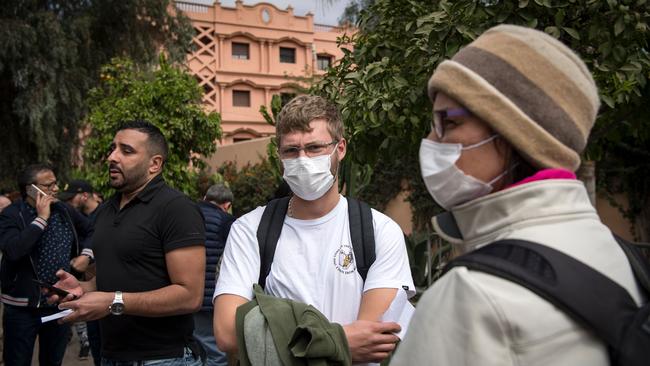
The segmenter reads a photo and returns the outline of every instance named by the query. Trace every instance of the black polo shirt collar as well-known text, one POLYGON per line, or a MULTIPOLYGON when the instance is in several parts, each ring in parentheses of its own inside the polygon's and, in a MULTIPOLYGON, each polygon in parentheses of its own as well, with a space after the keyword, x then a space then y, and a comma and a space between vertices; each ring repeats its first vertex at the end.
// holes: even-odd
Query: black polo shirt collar
MULTIPOLYGON (((134 198, 131 202, 138 200, 142 202, 146 203, 151 201, 155 195, 157 191, 165 185, 164 179, 162 177, 162 173, 160 173, 151 180, 134 198)), ((121 199, 122 193, 118 193, 112 197, 111 204, 117 209, 119 209, 119 203, 121 199)))

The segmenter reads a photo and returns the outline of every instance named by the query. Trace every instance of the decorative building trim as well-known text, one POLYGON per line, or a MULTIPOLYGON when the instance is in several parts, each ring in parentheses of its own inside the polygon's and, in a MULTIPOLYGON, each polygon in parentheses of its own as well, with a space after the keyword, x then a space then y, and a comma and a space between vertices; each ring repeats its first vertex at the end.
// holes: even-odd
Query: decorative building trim
POLYGON ((279 44, 285 42, 291 42, 304 47, 307 47, 309 43, 305 43, 294 37, 283 37, 276 40, 271 40, 271 42, 275 44, 279 44))
POLYGON ((230 87, 241 84, 245 84, 254 88, 264 88, 264 86, 258 84, 250 80, 246 79, 237 79, 230 82, 224 83, 222 84, 226 86, 226 87, 230 87))
POLYGON ((230 34, 226 34, 220 35, 225 39, 231 39, 237 37, 243 37, 248 38, 254 41, 259 42, 265 41, 265 39, 260 38, 256 36, 249 32, 242 31, 238 31, 230 34))

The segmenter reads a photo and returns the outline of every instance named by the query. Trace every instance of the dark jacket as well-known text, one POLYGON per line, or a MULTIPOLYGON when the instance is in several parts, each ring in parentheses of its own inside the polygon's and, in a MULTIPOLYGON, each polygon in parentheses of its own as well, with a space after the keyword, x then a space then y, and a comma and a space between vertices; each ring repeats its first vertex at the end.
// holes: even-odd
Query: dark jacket
MULTIPOLYGON (((32 280, 37 278, 37 270, 35 266, 35 259, 36 249, 44 231, 32 222, 36 217, 28 208, 26 202, 20 201, 5 208, 0 215, 0 249, 3 254, 0 269, 0 278, 2 293, 2 302, 17 306, 39 307, 40 287, 32 280)), ((67 223, 71 224, 74 235, 74 242, 71 249, 70 258, 78 256, 84 248, 89 247, 89 243, 92 237, 93 229, 91 222, 80 213, 66 204, 59 202, 52 205, 52 210, 61 212, 67 223)))
POLYGON ((204 201, 198 203, 205 220, 206 248, 206 262, 204 299, 201 311, 213 311, 212 297, 215 289, 217 266, 223 253, 231 225, 235 221, 235 217, 225 212, 220 208, 209 202, 204 201))

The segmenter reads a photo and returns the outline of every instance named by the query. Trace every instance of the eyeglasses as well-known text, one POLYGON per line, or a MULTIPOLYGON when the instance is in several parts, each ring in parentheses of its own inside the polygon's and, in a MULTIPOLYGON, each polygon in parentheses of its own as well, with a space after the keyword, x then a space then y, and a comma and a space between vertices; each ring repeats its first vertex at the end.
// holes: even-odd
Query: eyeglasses
POLYGON ((454 121, 450 121, 448 117, 456 117, 467 116, 472 115, 470 111, 464 108, 451 108, 453 109, 439 110, 433 112, 433 128, 439 138, 443 138, 445 133, 446 125, 450 122, 456 123, 454 121))
POLYGON ((35 183, 35 184, 43 187, 49 190, 52 190, 56 185, 57 187, 58 183, 57 181, 53 181, 53 182, 47 184, 35 183))
POLYGON ((304 151, 308 157, 313 157, 321 155, 326 152, 328 147, 337 144, 340 140, 334 140, 328 143, 313 143, 306 145, 303 147, 294 146, 290 146, 282 147, 278 148, 278 152, 281 158, 296 158, 300 156, 300 151, 304 151))

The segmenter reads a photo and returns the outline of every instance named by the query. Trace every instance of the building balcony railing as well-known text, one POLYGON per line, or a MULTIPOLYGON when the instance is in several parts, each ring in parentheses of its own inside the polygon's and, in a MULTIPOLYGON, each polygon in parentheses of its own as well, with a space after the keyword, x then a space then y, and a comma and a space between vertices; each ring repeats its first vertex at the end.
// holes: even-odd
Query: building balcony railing
POLYGON ((176 7, 184 12, 201 13, 208 13, 210 6, 202 4, 192 3, 194 2, 179 1, 175 1, 176 7))
POLYGON ((314 31, 321 32, 342 32, 343 28, 338 26, 327 25, 323 24, 314 24, 314 31))

